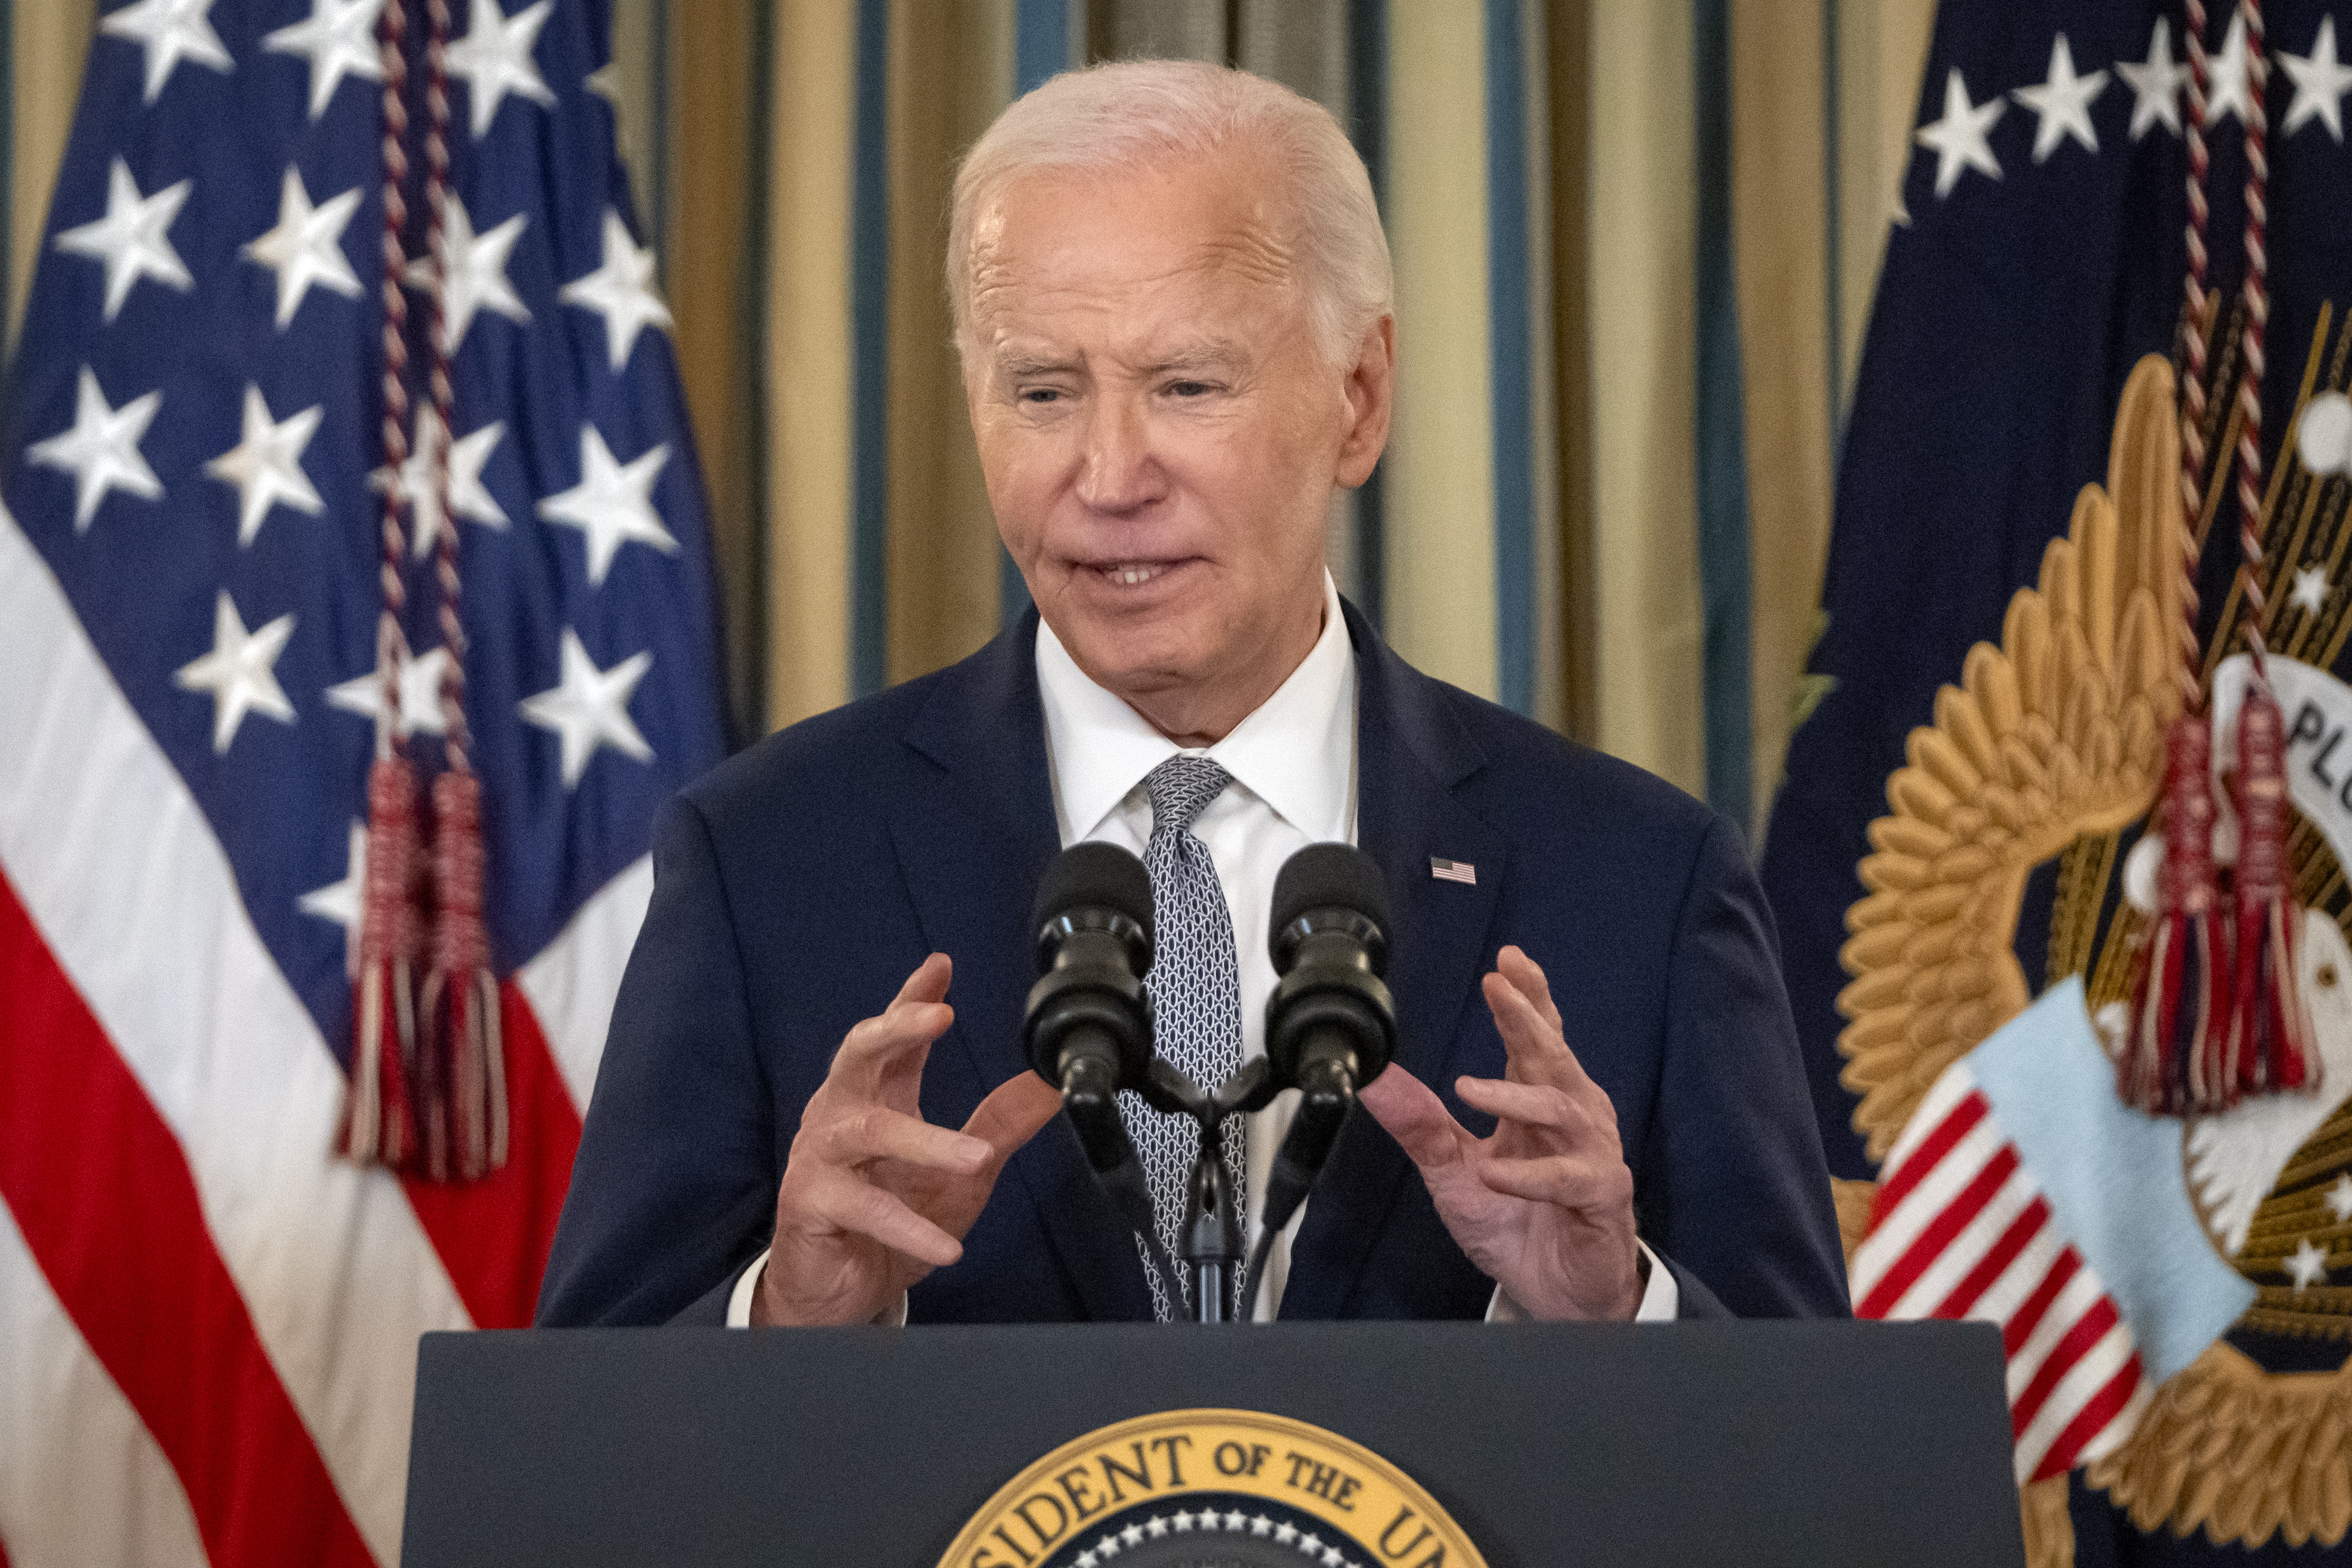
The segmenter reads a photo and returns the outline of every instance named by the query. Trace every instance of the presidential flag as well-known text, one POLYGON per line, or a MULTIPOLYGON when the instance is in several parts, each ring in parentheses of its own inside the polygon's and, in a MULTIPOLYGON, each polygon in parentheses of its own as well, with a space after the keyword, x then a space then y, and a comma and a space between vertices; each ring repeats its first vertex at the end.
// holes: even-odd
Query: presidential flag
POLYGON ((0 1558, 18 1563, 397 1562, 416 1338, 425 1331, 528 1323, 623 963, 650 892, 649 827, 659 802, 721 755, 718 648, 706 510, 661 302, 593 75, 609 56, 606 8, 579 0, 131 0, 100 17, 0 422, 0 1558), (450 630, 461 633, 466 762, 481 784, 486 966, 496 978, 508 1158, 485 1179, 445 1183, 341 1159, 377 721, 426 780, 451 768, 450 630), (377 632, 390 594, 410 651, 388 713, 377 632), (399 553, 385 563, 386 494, 399 553))
MULTIPOLYGON (((1825 624, 1808 667, 1821 699, 1795 734, 1767 833, 1763 867, 1833 1175, 1857 1179, 1874 1173, 1852 1124, 1853 1097, 1837 1082, 1844 912, 1863 892, 1855 873, 1911 729, 1931 721, 1937 688, 1958 679, 1971 645, 1998 638, 2011 593, 2033 583, 2046 542, 2065 533, 2078 489, 2105 477, 2110 431, 2127 375, 2143 354, 2175 353, 2184 275, 2183 13, 2179 5, 1944 0, 1926 67, 1912 159, 1883 266, 1843 437, 1822 599, 1825 624)), ((2270 140, 2270 284, 2273 373, 2265 379, 2266 431, 2281 431, 2321 300, 2352 300, 2352 260, 2340 218, 2352 180, 2338 106, 2352 72, 2315 76, 2308 91, 2280 72, 2270 140)), ((2242 274, 2242 89, 2210 108, 2212 248, 2219 282, 2242 274)), ((2336 35, 2326 4, 2273 2, 2264 8, 2273 43, 2334 68, 2336 35)), ((2210 25, 2218 58, 2232 5, 2215 0, 2210 25)), ((2235 556, 2216 549, 2210 564, 2223 584, 2235 556)))
MULTIPOLYGON (((2155 865, 2146 805, 2069 826, 2046 814, 2087 775, 2039 773, 2063 728, 2131 718, 2109 700, 2126 688, 2169 697, 2181 661, 2201 682, 2259 626, 2274 658, 2341 669, 2352 604, 2347 538, 2347 310, 2352 296, 2352 150, 2345 142, 2352 8, 2336 0, 2177 4, 1943 0, 1924 72, 1912 152, 1843 436, 1809 717, 1794 735, 1762 862, 1833 1175, 1879 1179, 1882 1227, 1898 1171, 1874 1163, 1896 1131, 1916 1144, 1940 1123, 1874 1124, 1862 1092, 1922 1105, 1958 1030, 1974 1045, 2042 989, 2081 975, 2095 1014, 2127 994, 2146 915, 2124 897, 2133 868, 2155 865), (1959 989, 1906 993, 1911 1036, 1863 1041, 1856 1005, 1895 999, 1894 932, 1861 935, 1885 900, 1927 897, 1856 874, 1874 848, 1900 862, 1957 868, 1996 837, 2038 846, 2009 881, 1951 884, 2002 949, 1959 989), (2172 585, 2183 532, 2200 545, 2194 634, 2183 646, 2181 616, 2127 639, 2116 631, 2128 599, 2172 585), (2179 443, 2159 461, 2146 421, 2147 355, 2171 361, 2156 428, 2179 443), (2250 593, 2237 579, 2249 512, 2264 554, 2250 593), (2104 659, 2157 641, 2161 679, 2104 659), (2086 643, 2045 640, 2064 612, 2104 630, 2086 643), (2143 556, 2118 563, 2116 517, 2143 556), (2180 504, 2159 530, 2153 502, 2169 489, 2180 504), (2000 671, 2043 672, 2021 696, 2000 671), (1869 1069, 1839 1047, 1886 1050, 1869 1069)), ((2323 1201, 2352 1152, 2340 1113, 2264 1172, 2250 1234, 2204 1238, 2256 1293, 2222 1339, 2151 1392, 2129 1439, 2075 1475, 2072 1520, 2078 1561, 2142 1561, 2227 1549, 2342 1542, 2352 1516, 2338 1408, 2294 1377, 2343 1366, 2352 1325, 2352 1202, 2323 1201)), ((2341 867, 2316 833, 2293 824, 2294 901, 2341 924, 2351 912, 2341 867)), ((2161 768, 2160 727, 2140 715, 2074 759, 2111 783, 2161 768)), ((2074 1415, 2129 1406, 2109 1341, 2096 1399, 2074 1415)), ((1944 1175, 2031 1205, 1982 1163, 1944 1175)), ((2168 1119, 2167 1183, 2182 1182, 2189 1131, 2168 1119)), ((1856 1269, 1885 1307, 1889 1243, 1856 1269)), ((2107 1441, 2092 1432, 2076 1457, 2092 1459, 2107 1441)), ((2100 1201, 2137 1202, 2111 1183, 2100 1201)))

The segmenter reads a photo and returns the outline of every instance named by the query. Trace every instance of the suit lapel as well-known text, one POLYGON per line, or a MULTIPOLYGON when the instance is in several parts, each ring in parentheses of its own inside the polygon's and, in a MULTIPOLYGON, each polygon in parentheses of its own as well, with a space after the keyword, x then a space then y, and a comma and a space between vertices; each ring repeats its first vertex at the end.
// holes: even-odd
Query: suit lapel
MULTIPOLYGON (((958 1016, 929 1070, 959 1069, 970 1075, 970 1104, 1027 1067, 1021 1038, 1026 992, 1034 973, 1034 934, 1026 924, 1034 889, 1059 846, 1034 657, 1034 611, 968 661, 946 672, 903 738, 918 757, 910 786, 891 807, 893 844, 927 943, 957 960, 950 998, 958 1016)), ((1056 1118, 1009 1164, 1003 1179, 1024 1189, 1093 1318, 1115 1321, 1150 1317, 1150 1296, 1131 1236, 1102 1193, 1066 1122, 1056 1118)))
MULTIPOLYGON (((1429 679, 1412 669, 1385 647, 1350 605, 1347 611, 1358 676, 1358 841, 1385 874, 1391 908, 1388 982, 1397 1005, 1400 1063, 1453 1103, 1451 1064, 1465 1009, 1474 1005, 1506 866, 1507 845, 1502 834, 1455 799, 1453 787, 1479 770, 1486 759, 1429 679), (1432 858, 1475 865, 1475 886, 1435 879, 1432 874, 1432 858)), ((1360 1111, 1344 1131, 1316 1187, 1297 1238, 1281 1315, 1286 1318, 1329 1318, 1344 1305, 1412 1166, 1394 1141, 1360 1111)))

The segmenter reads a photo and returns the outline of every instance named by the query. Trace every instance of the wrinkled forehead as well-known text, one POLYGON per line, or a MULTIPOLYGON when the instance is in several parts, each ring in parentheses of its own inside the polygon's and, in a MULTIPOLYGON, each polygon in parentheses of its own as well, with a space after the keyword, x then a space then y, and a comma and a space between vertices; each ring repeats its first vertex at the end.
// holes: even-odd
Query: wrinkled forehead
POLYGON ((992 194, 975 217, 969 258, 971 325, 983 342, 1037 317, 1074 308, 1135 308, 1160 296, 1200 292, 1293 295, 1299 266, 1281 190, 1262 158, 1238 153, 1166 161, 1129 170, 1033 173, 992 194))

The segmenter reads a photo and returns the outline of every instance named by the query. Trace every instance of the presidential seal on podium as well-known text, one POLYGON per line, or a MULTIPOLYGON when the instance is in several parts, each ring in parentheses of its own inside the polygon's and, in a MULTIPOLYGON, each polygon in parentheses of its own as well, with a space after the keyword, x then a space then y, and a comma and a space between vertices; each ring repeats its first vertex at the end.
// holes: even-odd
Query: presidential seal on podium
POLYGON ((1313 1425, 1261 1412, 1194 1408, 1132 1418, 1086 1435, 1044 1456, 999 1490, 963 1529, 940 1562, 940 1568, 1485 1568, 1484 1560, 1465 1531, 1405 1473, 1370 1450, 1313 1425))

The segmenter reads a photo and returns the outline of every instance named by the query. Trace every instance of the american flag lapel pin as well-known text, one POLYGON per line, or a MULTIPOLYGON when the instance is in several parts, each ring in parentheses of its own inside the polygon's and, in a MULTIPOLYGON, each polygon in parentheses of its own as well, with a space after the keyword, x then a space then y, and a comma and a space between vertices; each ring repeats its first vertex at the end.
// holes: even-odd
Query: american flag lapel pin
POLYGON ((1430 862, 1431 873, 1433 879, 1475 886, 1476 882, 1476 871, 1475 864, 1432 857, 1430 862))

